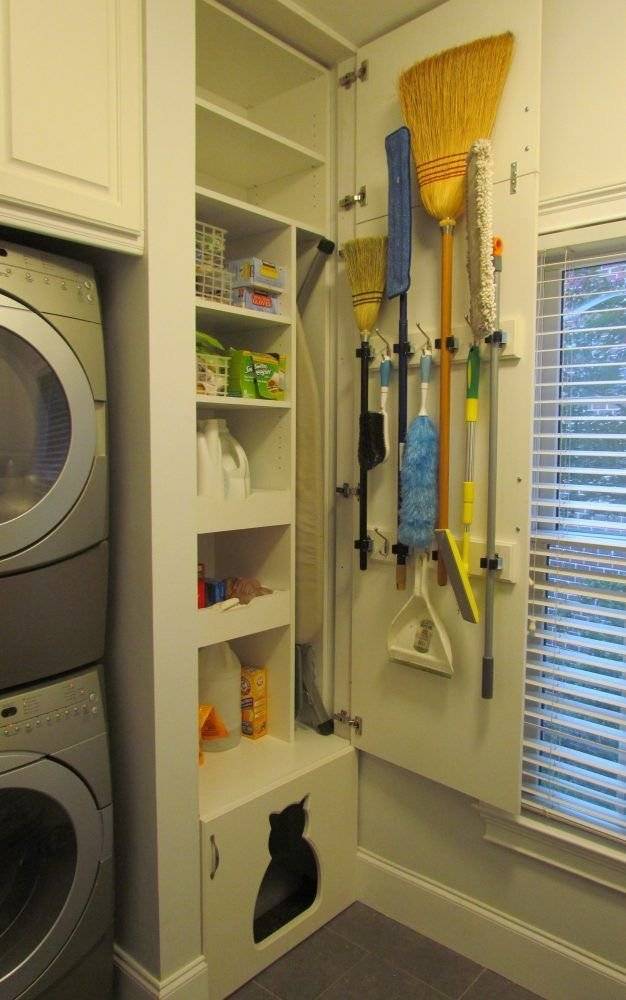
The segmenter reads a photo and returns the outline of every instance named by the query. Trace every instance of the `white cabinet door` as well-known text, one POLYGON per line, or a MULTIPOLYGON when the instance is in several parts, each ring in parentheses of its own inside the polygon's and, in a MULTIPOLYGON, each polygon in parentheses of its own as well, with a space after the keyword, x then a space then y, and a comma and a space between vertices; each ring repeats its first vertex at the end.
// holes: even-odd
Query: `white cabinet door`
MULTIPOLYGON (((494 130, 494 232, 504 238, 501 324, 515 333, 516 360, 504 360, 501 364, 497 541, 511 546, 517 562, 516 581, 496 583, 494 699, 481 700, 482 627, 461 620, 451 587, 438 588, 434 572, 429 571, 431 598, 451 640, 455 674, 450 680, 388 659, 386 630, 411 593, 412 572, 405 592, 395 590, 394 563, 371 560, 367 572, 360 572, 353 552, 344 554, 353 564, 351 615, 351 714, 363 717, 363 735, 353 735, 354 745, 393 763, 514 812, 519 806, 524 664, 527 610, 530 442, 532 431, 532 362, 535 301, 538 182, 538 127, 541 7, 538 0, 521 5, 515 0, 483 0, 469 18, 464 0, 453 0, 361 49, 357 60, 369 59, 369 79, 356 85, 356 188, 367 185, 367 206, 356 209, 356 236, 387 233, 387 175, 383 136, 403 123, 395 89, 400 71, 419 59, 470 40, 509 29, 516 35, 513 60, 494 130), (518 191, 512 194, 509 178, 511 161, 518 161, 518 191)), ((419 347, 418 320, 434 341, 439 334, 440 227, 417 203, 413 212, 412 285, 408 297, 409 335, 419 347)), ((459 537, 466 430, 464 421, 465 367, 452 365, 450 527, 459 537)), ((368 520, 372 537, 374 525, 392 541, 396 536, 395 442, 391 443, 393 459, 370 473, 368 520)), ((476 501, 472 538, 485 545, 489 364, 483 364, 476 458, 476 501)), ((464 219, 460 219, 455 237, 453 325, 466 350, 471 335, 464 319, 469 303, 464 219)), ((397 340, 398 299, 383 304, 378 324, 389 340, 397 340)), ((410 368, 408 398, 409 421, 417 414, 419 393, 416 365, 410 368)), ((437 424, 438 373, 435 367, 428 409, 437 424)), ((395 437, 397 394, 394 379, 388 407, 395 437)), ((483 579, 471 576, 479 605, 483 609, 483 579)), ((370 380, 370 410, 377 396, 376 376, 370 380)), ((340 421, 356 426, 354 413, 340 413, 340 421)), ((351 547, 355 532, 345 542, 351 547)))
POLYGON ((142 252, 142 89, 142 61, 141 0, 0 0, 0 78, 4 95, 0 136, 0 222, 94 244, 142 252))
MULTIPOLYGON (((203 948, 209 969, 210 1000, 221 1000, 312 933, 354 901, 357 839, 357 778, 356 755, 348 745, 345 753, 212 820, 201 822, 203 902, 203 948), (276 828, 276 817, 304 802, 304 840, 314 855, 318 873, 317 893, 311 905, 292 920, 256 943, 253 928, 255 906, 264 875, 270 862, 270 823, 276 828)), ((280 898, 283 885, 289 887, 289 874, 277 874, 273 890, 264 894, 265 912, 280 898)), ((278 847, 285 849, 285 835, 277 832, 278 847)), ((298 821, 289 823, 291 832, 299 835, 298 821)), ((211 767, 210 754, 203 766, 211 767)))

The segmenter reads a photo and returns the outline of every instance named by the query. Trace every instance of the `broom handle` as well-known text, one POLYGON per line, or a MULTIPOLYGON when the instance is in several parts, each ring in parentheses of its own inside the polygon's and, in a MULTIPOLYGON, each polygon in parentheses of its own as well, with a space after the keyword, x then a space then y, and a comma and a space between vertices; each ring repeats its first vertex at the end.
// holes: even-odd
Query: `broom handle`
MULTIPOLYGON (((451 336, 452 278, 454 220, 445 220, 440 224, 442 237, 441 254, 441 298, 440 353, 439 416, 438 510, 438 528, 447 528, 449 519, 449 465, 450 443, 450 405, 451 353, 448 347, 448 340, 451 336)), ((437 565, 437 578, 440 586, 445 586, 448 580, 444 560, 439 558, 437 565)))

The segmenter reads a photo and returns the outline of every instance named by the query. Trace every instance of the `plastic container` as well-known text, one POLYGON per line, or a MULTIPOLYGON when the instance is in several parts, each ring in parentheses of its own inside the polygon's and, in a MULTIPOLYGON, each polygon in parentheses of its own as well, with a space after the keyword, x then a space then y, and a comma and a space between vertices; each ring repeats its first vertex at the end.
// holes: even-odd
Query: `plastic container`
POLYGON ((222 420, 212 418, 199 423, 197 433, 197 487, 198 495, 219 503, 226 498, 226 484, 222 460, 222 438, 220 434, 220 425, 226 423, 222 420))
POLYGON ((241 663, 228 643, 219 643, 208 647, 201 648, 199 652, 199 679, 198 683, 199 705, 212 705, 214 721, 222 723, 227 735, 214 739, 201 737, 200 746, 203 751, 216 752, 233 748, 239 744, 241 737, 241 663))
POLYGON ((251 491, 249 465, 245 451, 240 444, 229 431, 225 421, 221 420, 220 434, 222 457, 222 463, 225 485, 226 499, 244 499, 249 496, 251 491))

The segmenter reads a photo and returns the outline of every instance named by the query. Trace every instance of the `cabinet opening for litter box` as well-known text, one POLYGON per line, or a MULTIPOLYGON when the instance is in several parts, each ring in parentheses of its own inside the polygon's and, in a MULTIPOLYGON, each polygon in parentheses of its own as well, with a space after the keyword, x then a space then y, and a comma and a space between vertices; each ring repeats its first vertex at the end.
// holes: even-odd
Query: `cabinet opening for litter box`
POLYGON ((319 876, 319 865, 314 849, 306 837, 308 819, 307 796, 300 801, 289 805, 280 812, 271 813, 268 818, 268 845, 271 858, 262 879, 255 905, 253 920, 253 935, 255 943, 261 942, 288 924, 312 906, 318 896, 319 876))

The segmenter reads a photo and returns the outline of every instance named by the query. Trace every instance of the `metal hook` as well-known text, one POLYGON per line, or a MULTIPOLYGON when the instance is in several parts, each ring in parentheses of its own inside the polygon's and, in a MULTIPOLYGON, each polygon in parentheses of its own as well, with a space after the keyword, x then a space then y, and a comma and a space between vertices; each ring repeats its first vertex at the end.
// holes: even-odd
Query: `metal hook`
POLYGON ((381 351, 381 356, 385 359, 391 359, 391 353, 390 346, 389 342, 377 326, 373 331, 372 336, 377 336, 383 342, 385 346, 385 350, 381 351))
POLYGON ((422 327, 419 322, 416 321, 416 325, 418 329, 424 338, 426 342, 426 348, 421 350, 425 351, 432 353, 432 342, 429 336, 422 327))
POLYGON ((389 553, 389 540, 377 527, 373 527, 374 533, 379 536, 382 541, 382 547, 381 552, 384 557, 387 557, 389 553))

